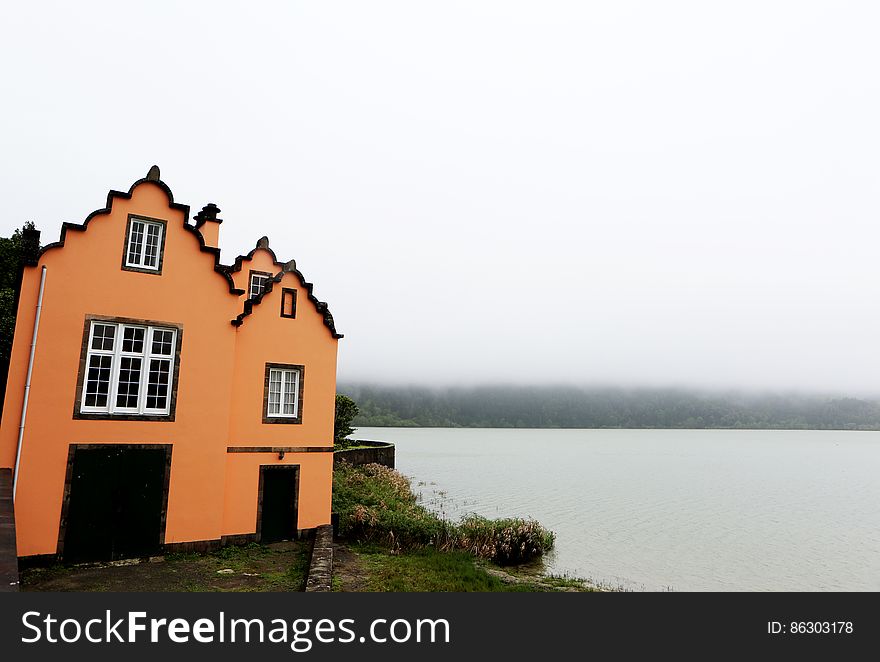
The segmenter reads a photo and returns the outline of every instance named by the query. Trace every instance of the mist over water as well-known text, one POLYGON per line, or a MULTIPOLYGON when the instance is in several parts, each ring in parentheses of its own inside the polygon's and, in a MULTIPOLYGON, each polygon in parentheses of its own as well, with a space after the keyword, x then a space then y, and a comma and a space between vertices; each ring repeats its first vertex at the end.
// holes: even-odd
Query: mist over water
POLYGON ((880 430, 880 401, 875 397, 852 398, 838 395, 809 393, 749 393, 729 391, 701 391, 690 389, 637 389, 520 385, 431 388, 427 387, 340 383, 337 390, 358 402, 359 410, 355 423, 362 426, 516 428, 599 428, 758 429, 880 430))

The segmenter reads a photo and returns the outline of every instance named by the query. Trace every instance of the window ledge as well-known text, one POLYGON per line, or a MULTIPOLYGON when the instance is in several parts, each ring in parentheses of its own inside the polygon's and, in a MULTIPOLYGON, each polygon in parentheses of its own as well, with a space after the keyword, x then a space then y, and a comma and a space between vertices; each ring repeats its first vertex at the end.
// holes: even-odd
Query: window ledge
POLYGON ((262 423, 267 424, 301 424, 302 420, 301 416, 293 417, 282 417, 268 416, 264 415, 262 423))
POLYGON ((174 422, 175 418, 174 414, 146 414, 142 415, 136 414, 117 414, 94 412, 82 412, 76 409, 73 416, 74 419, 95 420, 122 420, 152 422, 174 422))

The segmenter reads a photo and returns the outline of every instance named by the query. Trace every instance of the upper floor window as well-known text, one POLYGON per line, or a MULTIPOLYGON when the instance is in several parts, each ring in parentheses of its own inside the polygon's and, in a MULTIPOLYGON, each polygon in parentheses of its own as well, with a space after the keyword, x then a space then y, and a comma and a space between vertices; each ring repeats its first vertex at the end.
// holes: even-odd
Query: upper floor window
POLYGON ((254 298, 261 294, 266 284, 271 276, 271 274, 264 272, 250 271, 250 278, 248 296, 250 298, 254 298))
POLYGON ((160 273, 162 265, 162 257, 164 245, 165 222, 159 220, 130 217, 129 219, 123 263, 123 267, 132 270, 160 273))
POLYGON ((300 365, 274 364, 267 364, 266 369, 264 389, 264 423, 301 423, 302 411, 302 398, 304 366, 300 365))
POLYGON ((90 320, 83 362, 84 373, 80 377, 79 413, 84 414, 101 414, 131 416, 169 416, 172 410, 175 367, 179 350, 179 330, 175 328, 100 320, 90 320))

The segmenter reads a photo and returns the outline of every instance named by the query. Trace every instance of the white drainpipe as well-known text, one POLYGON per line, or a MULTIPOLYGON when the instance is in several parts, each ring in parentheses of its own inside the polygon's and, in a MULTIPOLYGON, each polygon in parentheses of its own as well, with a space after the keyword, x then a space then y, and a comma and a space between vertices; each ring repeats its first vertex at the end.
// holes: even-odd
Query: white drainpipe
POLYGON ((19 469, 22 446, 25 427, 28 403, 38 331, 40 320, 46 276, 47 272, 47 266, 42 267, 39 292, 37 304, 28 364, 18 439, 15 462, 13 485, 13 502, 15 497, 19 475, 19 469))

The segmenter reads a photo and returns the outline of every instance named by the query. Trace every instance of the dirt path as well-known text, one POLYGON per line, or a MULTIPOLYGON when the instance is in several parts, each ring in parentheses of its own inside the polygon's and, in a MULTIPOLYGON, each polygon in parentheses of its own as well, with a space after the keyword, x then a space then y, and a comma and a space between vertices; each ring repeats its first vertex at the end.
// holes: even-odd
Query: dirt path
POLYGON ((334 543, 334 556, 333 581, 332 586, 334 591, 349 592, 363 592, 368 590, 368 574, 360 558, 342 543, 334 543))

